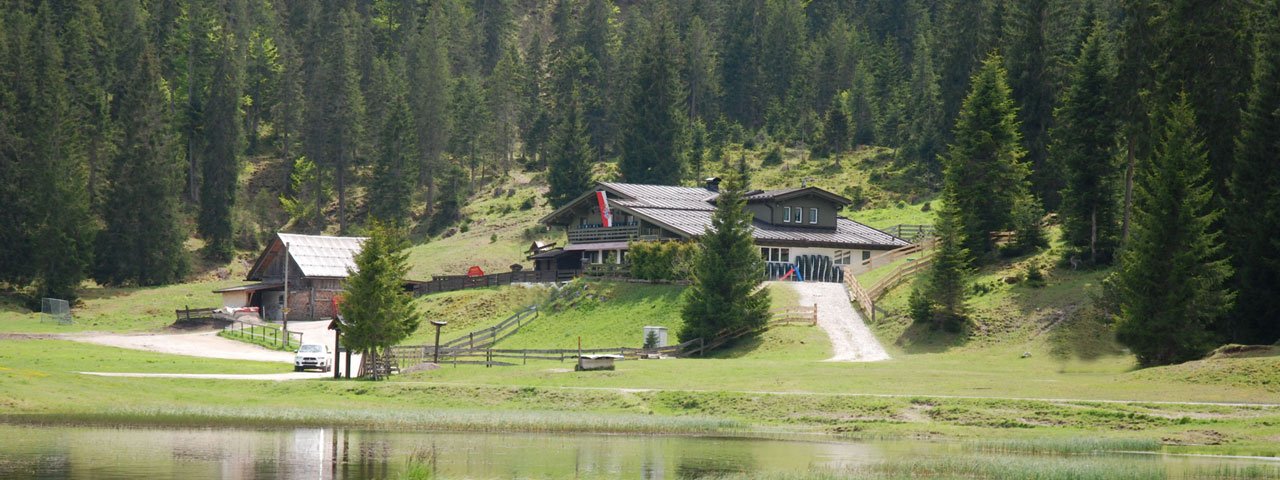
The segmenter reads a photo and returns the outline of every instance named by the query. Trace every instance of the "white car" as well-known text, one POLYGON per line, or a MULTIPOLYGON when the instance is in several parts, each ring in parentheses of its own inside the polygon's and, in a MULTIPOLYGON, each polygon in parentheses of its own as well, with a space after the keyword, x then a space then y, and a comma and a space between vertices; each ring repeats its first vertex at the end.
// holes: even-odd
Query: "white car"
POLYGON ((294 362, 294 371, 298 372, 308 369, 320 369, 325 372, 329 372, 333 365, 333 356, 327 345, 317 344, 304 344, 299 349, 296 354, 294 362))

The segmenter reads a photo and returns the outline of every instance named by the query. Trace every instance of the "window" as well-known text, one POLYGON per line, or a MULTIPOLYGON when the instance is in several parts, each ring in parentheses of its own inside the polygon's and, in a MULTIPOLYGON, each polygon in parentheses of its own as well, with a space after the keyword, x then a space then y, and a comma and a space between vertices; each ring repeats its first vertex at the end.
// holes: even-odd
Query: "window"
POLYGON ((791 222, 791 207, 784 207, 783 222, 787 223, 791 222))
POLYGON ((836 250, 834 253, 834 263, 838 265, 850 265, 852 257, 852 250, 836 250))
POLYGON ((804 223, 803 207, 795 207, 795 223, 804 223))
POLYGON ((764 259, 764 261, 777 261, 786 262, 791 261, 791 252, 790 248, 760 247, 760 259, 764 259))
POLYGON ((770 262, 789 262, 789 248, 783 248, 761 247, 761 255, 764 260, 770 262))
POLYGON ((863 252, 862 250, 862 260, 866 261, 870 259, 871 257, 871 251, 864 250, 863 252))
POLYGON ((809 211, 810 219, 809 224, 818 224, 818 208, 810 208, 809 211))

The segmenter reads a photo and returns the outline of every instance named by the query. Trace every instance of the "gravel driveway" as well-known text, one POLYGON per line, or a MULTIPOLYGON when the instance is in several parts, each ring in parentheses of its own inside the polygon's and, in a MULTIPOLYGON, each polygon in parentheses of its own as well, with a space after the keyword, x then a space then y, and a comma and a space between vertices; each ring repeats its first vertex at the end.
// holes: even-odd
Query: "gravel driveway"
MULTIPOLYGON (((193 333, 163 334, 119 334, 89 333, 64 335, 65 339, 108 346, 169 354, 221 359, 276 362, 293 365, 294 353, 270 350, 254 345, 217 336, 217 330, 193 333)), ((273 380, 288 380, 330 377, 333 373, 307 372, 290 372, 287 367, 282 367, 282 373, 276 374, 160 374, 79 372, 92 375, 126 377, 203 378, 220 379, 273 380)), ((319 343, 332 344, 333 334, 327 328, 329 321, 314 321, 310 322, 291 322, 289 330, 302 332, 305 343, 319 343)), ((360 355, 352 358, 352 371, 359 370, 360 355)))
POLYGON ((818 305, 818 325, 826 331, 830 338, 835 354, 825 361, 840 362, 864 362, 888 360, 890 357, 866 325, 862 317, 853 307, 843 285, 836 283, 806 282, 784 282, 798 293, 798 305, 803 306, 818 305))

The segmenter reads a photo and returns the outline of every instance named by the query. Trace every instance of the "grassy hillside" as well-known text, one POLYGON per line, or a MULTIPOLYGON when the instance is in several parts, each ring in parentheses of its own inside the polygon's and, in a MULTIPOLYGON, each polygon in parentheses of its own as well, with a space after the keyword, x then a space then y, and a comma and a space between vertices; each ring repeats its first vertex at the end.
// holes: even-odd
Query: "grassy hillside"
POLYGON ((670 342, 677 342, 676 335, 684 323, 680 317, 680 299, 684 286, 654 285, 602 282, 590 282, 586 293, 571 307, 561 311, 547 310, 513 336, 499 344, 496 348, 513 349, 569 349, 578 347, 578 339, 582 338, 582 348, 640 347, 644 344, 643 326, 663 326, 668 328, 670 342))
POLYGON ((434 328, 429 322, 435 320, 445 321, 449 323, 442 328, 441 339, 447 341, 472 331, 488 327, 499 322, 527 306, 539 303, 547 297, 548 289, 543 287, 503 286, 491 288, 474 289, 440 293, 420 297, 416 300, 419 310, 423 315, 419 329, 407 339, 400 343, 408 345, 428 344, 434 341, 434 328))

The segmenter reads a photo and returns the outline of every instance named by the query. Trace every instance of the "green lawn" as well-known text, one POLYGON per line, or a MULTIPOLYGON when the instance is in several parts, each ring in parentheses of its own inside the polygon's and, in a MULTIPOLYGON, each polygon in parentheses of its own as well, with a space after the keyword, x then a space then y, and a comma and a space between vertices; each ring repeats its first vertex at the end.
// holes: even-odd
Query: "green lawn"
POLYGON ((42 378, 52 374, 85 371, 143 373, 222 373, 239 374, 280 373, 290 371, 290 365, 276 362, 235 361, 163 354, 62 340, 0 340, 0 378, 6 379, 2 383, 42 378))
POLYGON ((221 297, 211 291, 221 288, 242 284, 238 278, 178 284, 160 287, 131 288, 109 287, 92 287, 81 291, 82 303, 73 307, 74 325, 65 325, 43 322, 39 313, 33 313, 21 306, 11 302, 0 303, 0 332, 50 333, 84 331, 107 331, 124 332, 154 330, 171 325, 175 319, 174 311, 188 307, 195 308, 217 307, 221 305, 221 297))
POLYGON ((418 330, 400 344, 409 345, 430 344, 434 339, 434 328, 429 322, 435 320, 446 321, 447 325, 442 328, 441 339, 445 341, 494 325, 528 306, 540 303, 549 296, 549 289, 545 287, 504 286, 500 287, 472 289, 432 294, 418 298, 416 302, 423 318, 418 330))
POLYGON ((600 282, 590 282, 588 293, 581 297, 575 307, 562 311, 547 309, 515 335, 499 343, 495 348, 508 349, 576 349, 580 337, 583 349, 623 347, 639 348, 644 344, 643 326, 663 326, 668 328, 670 343, 677 343, 676 337, 683 323, 679 315, 680 298, 684 287, 679 286, 600 282))

